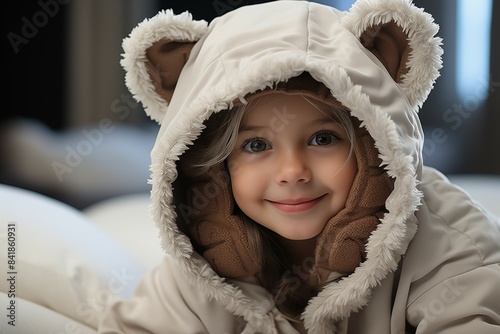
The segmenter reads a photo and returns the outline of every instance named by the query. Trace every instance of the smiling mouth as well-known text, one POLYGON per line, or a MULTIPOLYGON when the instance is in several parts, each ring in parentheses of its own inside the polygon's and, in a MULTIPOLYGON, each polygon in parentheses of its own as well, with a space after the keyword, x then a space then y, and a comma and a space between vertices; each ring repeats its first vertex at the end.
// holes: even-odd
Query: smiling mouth
POLYGON ((306 211, 316 206, 321 200, 325 195, 323 195, 316 198, 310 199, 292 199, 288 200, 276 201, 268 200, 269 203, 279 210, 283 212, 289 213, 302 212, 306 211))

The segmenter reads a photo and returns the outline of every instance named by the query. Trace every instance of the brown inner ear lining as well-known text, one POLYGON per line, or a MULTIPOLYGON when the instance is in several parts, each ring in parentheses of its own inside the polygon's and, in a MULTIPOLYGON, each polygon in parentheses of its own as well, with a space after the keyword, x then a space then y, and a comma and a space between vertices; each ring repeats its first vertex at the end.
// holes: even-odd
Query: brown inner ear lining
POLYGON ((151 47, 147 49, 146 54, 147 59, 146 66, 151 77, 154 86, 157 93, 161 96, 168 102, 170 102, 181 72, 189 57, 190 52, 195 43, 193 42, 173 41, 169 39, 163 39, 154 43, 151 47))
POLYGON ((361 34, 360 39, 361 43, 379 59, 394 80, 399 83, 402 81, 402 76, 406 74, 409 70, 407 62, 411 51, 407 37, 402 28, 393 21, 390 22, 373 26, 369 28, 361 34))

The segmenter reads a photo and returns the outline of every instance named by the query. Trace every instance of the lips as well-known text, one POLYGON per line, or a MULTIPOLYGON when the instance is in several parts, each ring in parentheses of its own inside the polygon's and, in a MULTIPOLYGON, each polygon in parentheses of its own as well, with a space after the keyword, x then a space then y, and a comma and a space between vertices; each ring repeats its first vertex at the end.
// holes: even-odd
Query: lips
POLYGON ((274 201, 268 200, 269 203, 279 210, 286 213, 304 212, 316 206, 321 200, 325 195, 314 198, 309 198, 289 199, 274 201))

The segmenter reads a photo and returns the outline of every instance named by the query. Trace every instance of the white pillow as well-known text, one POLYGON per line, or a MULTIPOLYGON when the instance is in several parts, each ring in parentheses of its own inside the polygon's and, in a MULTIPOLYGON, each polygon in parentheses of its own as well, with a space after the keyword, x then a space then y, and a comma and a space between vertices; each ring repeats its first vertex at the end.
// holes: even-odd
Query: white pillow
MULTIPOLYGON (((16 297, 15 313, 11 315, 9 310, 7 310, 7 317, 3 319, 0 324, 0 333, 5 334, 12 333, 33 334, 48 333, 58 334, 62 333, 67 334, 97 334, 96 330, 91 328, 52 310, 18 297, 16 297)), ((9 305, 11 300, 6 293, 0 292, 0 305, 9 305)))
MULTIPOLYGON (((14 243, 10 245, 15 247, 15 262, 13 267, 7 270, 15 273, 15 298, 22 298, 40 305, 95 328, 104 309, 114 300, 131 296, 137 284, 147 269, 109 234, 92 223, 79 211, 63 203, 42 195, 22 189, 0 184, 0 244, 4 245, 9 241, 14 243), (14 235, 8 235, 7 227, 12 224, 14 235)), ((0 253, 0 262, 3 269, 8 262, 8 254, 6 246, 2 246, 0 253)), ((3 278, 0 282, 0 291, 7 292, 13 287, 3 278)), ((6 270, 2 269, 2 275, 6 275, 6 270)))
POLYGON ((149 205, 151 201, 148 193, 134 194, 119 196, 99 202, 83 210, 83 213, 93 222, 101 228, 114 236, 119 242, 133 253, 148 268, 154 267, 160 263, 165 255, 162 249, 159 235, 159 231, 149 214, 149 205))

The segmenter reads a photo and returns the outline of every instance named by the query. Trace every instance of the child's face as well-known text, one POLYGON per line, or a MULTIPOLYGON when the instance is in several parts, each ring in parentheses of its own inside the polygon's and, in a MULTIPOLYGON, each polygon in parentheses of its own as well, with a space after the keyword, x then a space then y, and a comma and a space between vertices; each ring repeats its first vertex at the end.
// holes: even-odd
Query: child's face
MULTIPOLYGON (((317 236, 322 230, 328 220, 339 212, 344 206, 358 167, 353 153, 349 158, 351 145, 343 128, 320 112, 311 104, 299 96, 288 96, 281 93, 274 93, 265 96, 248 108, 243 117, 235 146, 227 161, 231 177, 232 189, 236 203, 247 216, 285 238, 293 240, 305 240, 317 236)), ((320 105, 321 109, 327 106, 320 105)))

